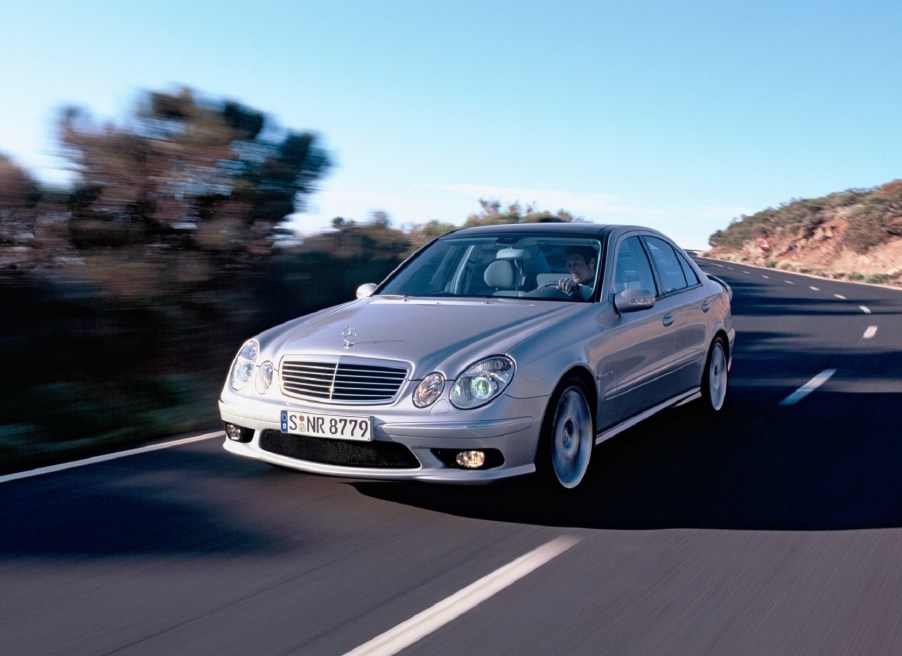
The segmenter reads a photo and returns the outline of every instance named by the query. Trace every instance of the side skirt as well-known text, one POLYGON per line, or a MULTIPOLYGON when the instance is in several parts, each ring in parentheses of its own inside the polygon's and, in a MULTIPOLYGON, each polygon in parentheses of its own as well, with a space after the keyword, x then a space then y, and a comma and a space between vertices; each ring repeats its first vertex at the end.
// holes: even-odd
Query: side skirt
POLYGON ((595 444, 599 444, 632 427, 663 410, 685 404, 695 400, 701 397, 701 389, 697 387, 689 391, 672 398, 628 419, 623 422, 596 435, 595 444))

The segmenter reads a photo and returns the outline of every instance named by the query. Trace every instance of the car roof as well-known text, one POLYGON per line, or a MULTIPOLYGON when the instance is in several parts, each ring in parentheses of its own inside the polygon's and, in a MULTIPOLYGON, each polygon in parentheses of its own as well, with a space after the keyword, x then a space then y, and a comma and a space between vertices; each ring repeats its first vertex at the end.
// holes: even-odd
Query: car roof
POLYGON ((460 236, 492 235, 505 234, 524 234, 541 235, 564 234, 575 236, 598 236, 608 233, 610 226, 590 223, 556 222, 547 222, 543 223, 522 223, 486 225, 462 228, 449 233, 449 235, 460 236))
POLYGON ((527 223, 499 224, 469 227, 459 229, 446 234, 445 237, 515 234, 520 235, 533 235, 606 238, 616 231, 621 232, 635 230, 657 233, 655 230, 640 226, 601 224, 582 222, 543 222, 541 223, 527 223))

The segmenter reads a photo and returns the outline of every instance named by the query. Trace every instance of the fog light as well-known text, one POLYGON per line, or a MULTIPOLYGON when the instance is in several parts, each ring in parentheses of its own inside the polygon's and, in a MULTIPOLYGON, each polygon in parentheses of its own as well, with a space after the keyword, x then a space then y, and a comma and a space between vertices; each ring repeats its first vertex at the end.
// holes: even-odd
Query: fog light
POLYGON ((243 428, 231 423, 225 423, 224 430, 229 440, 240 442, 249 442, 253 435, 253 431, 251 429, 243 428))
POLYGON ((472 469, 477 469, 485 465, 486 457, 483 451, 476 450, 460 451, 456 456, 455 459, 456 464, 463 468, 472 469))

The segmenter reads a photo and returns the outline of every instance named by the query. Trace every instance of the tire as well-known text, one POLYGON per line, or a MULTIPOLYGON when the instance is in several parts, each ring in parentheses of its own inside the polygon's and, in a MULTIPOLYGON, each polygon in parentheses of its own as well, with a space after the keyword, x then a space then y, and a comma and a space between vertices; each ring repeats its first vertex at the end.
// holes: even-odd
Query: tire
POLYGON ((723 338, 719 335, 713 342, 709 350, 706 362, 701 385, 702 399, 705 409, 711 413, 717 413, 722 410, 726 402, 729 372, 726 346, 723 338))
POLYGON ((575 490, 581 486, 585 487, 595 441, 593 413, 589 403, 585 385, 575 377, 564 381, 554 394, 546 411, 537 461, 537 470, 543 474, 543 478, 557 488, 564 490, 575 490))

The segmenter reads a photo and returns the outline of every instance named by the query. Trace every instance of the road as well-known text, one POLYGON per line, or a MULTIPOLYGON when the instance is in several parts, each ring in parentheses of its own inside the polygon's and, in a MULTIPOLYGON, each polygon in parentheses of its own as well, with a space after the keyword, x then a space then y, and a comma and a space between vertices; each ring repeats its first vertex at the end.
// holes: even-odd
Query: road
POLYGON ((476 488, 348 481, 287 472, 225 454, 219 436, 60 471, 0 482, 0 648, 2 655, 344 654, 362 647, 359 653, 450 654, 764 654, 902 654, 902 291, 828 281, 742 265, 704 261, 703 268, 732 282, 737 340, 728 410, 723 417, 705 421, 690 407, 676 408, 603 444, 596 450, 590 489, 575 498, 547 497, 523 480, 476 488))

